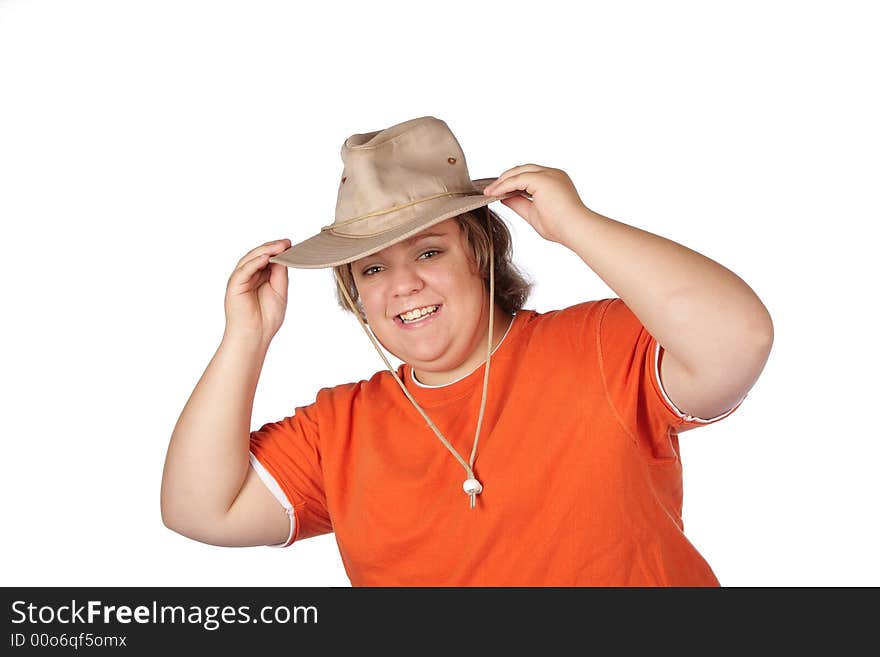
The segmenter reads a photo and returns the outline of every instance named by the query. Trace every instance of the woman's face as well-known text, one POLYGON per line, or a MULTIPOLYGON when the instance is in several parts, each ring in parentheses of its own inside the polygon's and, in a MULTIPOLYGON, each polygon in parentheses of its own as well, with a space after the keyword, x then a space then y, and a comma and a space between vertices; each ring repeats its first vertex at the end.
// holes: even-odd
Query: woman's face
POLYGON ((395 356, 418 370, 433 372, 450 372, 472 356, 484 337, 488 319, 488 294, 480 277, 464 233, 457 221, 452 218, 429 228, 409 239, 352 263, 352 272, 369 325, 380 343, 395 356), (413 310, 434 312, 420 318, 399 316, 413 310))

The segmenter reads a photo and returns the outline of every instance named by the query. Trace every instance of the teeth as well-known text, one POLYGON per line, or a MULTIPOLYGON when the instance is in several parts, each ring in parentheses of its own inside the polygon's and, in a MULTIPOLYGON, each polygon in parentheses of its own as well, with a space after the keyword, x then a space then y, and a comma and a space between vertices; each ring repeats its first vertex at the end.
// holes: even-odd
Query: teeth
POLYGON ((430 306, 419 309, 415 309, 402 314, 400 316, 403 321, 410 322, 436 311, 439 306, 430 306))

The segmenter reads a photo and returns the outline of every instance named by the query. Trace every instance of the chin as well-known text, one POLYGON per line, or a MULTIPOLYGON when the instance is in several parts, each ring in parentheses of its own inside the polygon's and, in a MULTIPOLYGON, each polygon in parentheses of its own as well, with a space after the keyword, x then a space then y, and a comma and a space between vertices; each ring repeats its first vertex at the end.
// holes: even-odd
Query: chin
MULTIPOLYGON (((442 358, 444 352, 444 348, 413 348, 400 341, 395 342, 388 339, 388 334, 383 334, 373 329, 373 333, 381 346, 399 360, 408 364, 418 364, 419 368, 423 364, 434 363, 437 359, 442 358)), ((392 328, 392 331, 397 329, 392 328)))
POLYGON ((403 352, 397 357, 401 360, 419 369, 423 369, 429 371, 443 371, 448 368, 441 363, 445 354, 444 350, 430 351, 408 351, 400 350, 403 352))

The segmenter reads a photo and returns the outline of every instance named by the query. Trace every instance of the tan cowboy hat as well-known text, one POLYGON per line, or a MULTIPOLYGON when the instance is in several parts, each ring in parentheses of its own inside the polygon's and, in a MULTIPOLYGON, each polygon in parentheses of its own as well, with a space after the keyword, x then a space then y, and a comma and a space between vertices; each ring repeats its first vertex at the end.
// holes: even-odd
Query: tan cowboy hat
POLYGON ((463 152, 457 140, 445 122, 431 115, 409 120, 379 131, 352 135, 342 144, 341 155, 344 166, 339 185, 334 223, 321 228, 321 232, 270 258, 270 262, 297 268, 324 268, 348 263, 386 248, 440 222, 519 193, 514 192, 501 196, 485 196, 482 192, 495 178, 471 180, 463 152))

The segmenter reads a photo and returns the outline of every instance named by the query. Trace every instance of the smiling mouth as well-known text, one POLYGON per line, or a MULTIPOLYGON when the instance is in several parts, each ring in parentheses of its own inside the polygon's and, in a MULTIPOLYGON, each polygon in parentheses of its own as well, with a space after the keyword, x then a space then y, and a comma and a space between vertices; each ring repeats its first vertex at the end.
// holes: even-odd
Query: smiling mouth
POLYGON ((394 319, 404 325, 409 325, 418 323, 429 317, 436 314, 441 308, 442 304, 436 304, 438 305, 424 307, 418 312, 408 312, 400 315, 396 315, 394 319))

